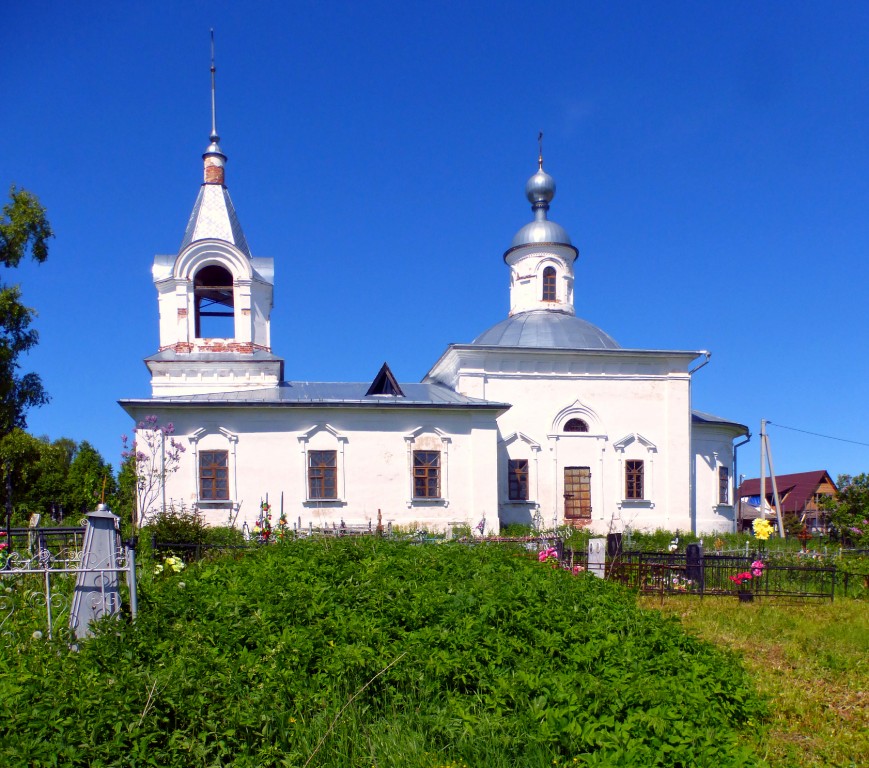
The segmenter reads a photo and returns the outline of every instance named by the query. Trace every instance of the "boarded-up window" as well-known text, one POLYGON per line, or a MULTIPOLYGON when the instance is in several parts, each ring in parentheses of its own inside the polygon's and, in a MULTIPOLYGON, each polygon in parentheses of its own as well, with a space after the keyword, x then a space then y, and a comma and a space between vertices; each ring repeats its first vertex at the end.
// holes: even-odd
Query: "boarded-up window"
POLYGON ((199 484, 200 492, 199 496, 201 500, 229 500, 228 479, 228 452, 224 450, 216 451, 200 451, 199 456, 199 484))
POLYGON ((309 499, 337 499, 337 452, 333 450, 310 450, 308 454, 308 469, 309 499))
POLYGON ((413 454, 413 494, 415 498, 440 498, 440 452, 416 450, 413 454))
POLYGON ((641 460, 628 460, 625 464, 625 499, 629 499, 640 500, 644 499, 644 462, 641 460))
POLYGON ((590 477, 591 479, 590 467, 564 467, 564 504, 565 518, 568 523, 578 520, 590 519, 592 514, 590 477))
POLYGON ((529 499, 528 474, 528 459, 510 459, 508 462, 508 495, 510 500, 517 500, 524 501, 529 499))

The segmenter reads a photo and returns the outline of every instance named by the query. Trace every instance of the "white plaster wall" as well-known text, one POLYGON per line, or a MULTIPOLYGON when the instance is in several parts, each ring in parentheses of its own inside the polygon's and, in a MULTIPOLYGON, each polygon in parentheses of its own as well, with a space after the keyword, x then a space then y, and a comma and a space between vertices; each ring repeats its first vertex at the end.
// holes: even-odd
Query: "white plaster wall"
POLYGON ((692 466, 695 487, 693 516, 694 520, 694 529, 699 533, 734 532, 736 527, 736 509, 734 505, 735 487, 733 473, 733 440, 739 435, 731 428, 707 424, 694 424, 692 429, 693 441, 693 459, 692 466), (721 465, 727 467, 729 472, 729 483, 728 504, 719 504, 719 477, 718 472, 721 465))
POLYGON ((526 249, 518 249, 507 255, 507 262, 510 266, 510 315, 537 309, 557 310, 574 315, 573 295, 574 283, 573 263, 576 257, 572 248, 551 246, 542 252, 539 246, 530 246, 526 249), (556 272, 556 301, 542 301, 543 272, 546 267, 553 267, 556 272))
POLYGON ((220 449, 229 451, 230 494, 233 507, 200 505, 209 523, 225 525, 237 508, 236 525, 255 523, 260 501, 268 494, 276 523, 283 493, 284 509, 291 523, 301 519, 302 527, 339 523, 376 525, 379 508, 384 524, 445 530, 455 521, 475 526, 485 516, 488 530, 497 530, 496 427, 492 412, 434 410, 325 408, 321 409, 273 408, 162 409, 155 407, 136 413, 137 420, 154 412, 162 423, 173 422, 176 438, 186 446, 180 468, 167 482, 167 498, 190 504, 197 503, 197 450, 220 449), (318 449, 336 449, 339 457, 339 500, 307 500, 305 445, 318 449), (441 481, 443 502, 412 500, 409 452, 415 447, 428 447, 428 441, 442 451, 441 481))
POLYGON ((631 360, 622 355, 584 359, 581 352, 556 359, 524 353, 512 356, 506 350, 482 366, 471 364, 459 372, 457 389, 467 395, 510 403, 512 407, 499 417, 499 509, 504 521, 526 521, 538 506, 545 524, 563 521, 563 482, 565 466, 587 466, 591 469, 592 528, 600 533, 625 527, 691 529, 691 487, 690 382, 684 361, 675 364, 663 354, 660 359, 631 360), (530 480, 534 497, 528 505, 511 503, 507 497, 506 458, 532 457, 521 441, 503 442, 518 432, 540 447, 530 480), (635 501, 624 500, 624 461, 641 458, 645 463, 645 500, 635 501), (560 428, 571 414, 584 419, 589 425, 589 433, 564 433, 560 428), (624 446, 616 446, 623 438, 630 438, 624 446))

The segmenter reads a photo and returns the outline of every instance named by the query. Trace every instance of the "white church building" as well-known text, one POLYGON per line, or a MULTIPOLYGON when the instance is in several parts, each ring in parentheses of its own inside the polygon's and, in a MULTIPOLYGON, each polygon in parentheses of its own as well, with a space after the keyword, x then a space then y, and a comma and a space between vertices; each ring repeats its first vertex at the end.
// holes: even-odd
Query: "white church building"
POLYGON ((419 383, 398 383, 386 365, 368 382, 303 382, 285 378, 285 362, 273 352, 270 324, 276 271, 272 259, 252 256, 225 184, 225 157, 214 126, 204 157, 204 178, 177 255, 155 257, 153 268, 159 311, 159 350, 145 360, 151 374, 152 397, 119 401, 136 423, 154 415, 162 425, 171 422, 186 451, 156 498, 197 508, 211 524, 254 525, 266 494, 274 504, 281 497, 288 520, 308 525, 385 523, 436 530, 463 523, 495 534, 504 523, 569 524, 602 533, 655 528, 701 532, 735 530, 733 479, 734 440, 748 434, 747 427, 691 409, 691 376, 710 360, 708 351, 625 349, 602 330, 575 315, 573 296, 577 249, 564 229, 547 217, 556 186, 541 157, 525 188, 534 218, 517 232, 503 257, 509 272, 510 314, 467 344, 450 344, 419 383))

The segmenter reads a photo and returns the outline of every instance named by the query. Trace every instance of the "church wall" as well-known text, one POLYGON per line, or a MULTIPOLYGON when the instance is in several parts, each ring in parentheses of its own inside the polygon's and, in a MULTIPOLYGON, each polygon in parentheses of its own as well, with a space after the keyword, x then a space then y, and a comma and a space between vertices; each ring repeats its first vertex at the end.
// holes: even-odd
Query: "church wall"
POLYGON ((233 516, 237 526, 256 522, 260 501, 267 495, 272 506, 273 524, 277 522, 282 494, 289 523, 301 521, 303 527, 339 524, 342 520, 349 525, 376 524, 379 509, 384 524, 446 531, 452 523, 475 526, 485 517, 487 531, 497 530, 496 429, 492 411, 340 408, 329 409, 259 408, 160 409, 157 405, 147 411, 158 416, 160 424, 174 423, 174 437, 185 446, 179 470, 167 479, 166 500, 182 501, 189 507, 196 503, 210 524, 225 525, 233 516), (230 502, 209 503, 197 497, 199 453, 205 451, 227 451, 230 502), (336 451, 337 500, 309 499, 307 451, 336 451), (413 450, 440 452, 440 499, 413 499, 413 450))
POLYGON ((694 424, 692 429, 693 445, 693 456, 692 471, 694 476, 695 502, 693 514, 695 528, 698 533, 736 532, 736 508, 733 503, 735 491, 733 473, 733 440, 737 436, 732 429, 706 424, 694 424), (722 467, 727 470, 727 480, 726 503, 721 503, 720 478, 719 472, 722 467))
MULTIPOLYGON (((511 409, 499 417, 499 510, 504 522, 528 522, 538 510, 545 526, 564 521, 565 467, 588 467, 590 471, 591 520, 579 522, 601 532, 631 527, 653 529, 658 527, 691 529, 689 469, 690 465, 690 402, 689 381, 686 375, 647 377, 604 375, 586 378, 556 377, 529 372, 517 377, 488 373, 485 379, 485 398, 511 403, 511 409), (507 461, 511 458, 529 458, 529 503, 511 502, 508 497, 507 461), (642 461, 644 470, 644 499, 625 500, 625 475, 628 461, 642 461), (588 423, 588 433, 564 432, 564 425, 573 416, 588 423)), ((474 376, 469 381, 479 386, 483 379, 474 376)))

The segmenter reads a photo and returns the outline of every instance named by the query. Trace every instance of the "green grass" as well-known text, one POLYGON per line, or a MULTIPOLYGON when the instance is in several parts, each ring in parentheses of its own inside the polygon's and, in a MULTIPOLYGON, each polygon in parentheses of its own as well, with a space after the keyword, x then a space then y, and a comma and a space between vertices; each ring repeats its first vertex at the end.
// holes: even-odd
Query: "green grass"
POLYGON ((739 652, 759 691, 770 700, 770 721, 754 738, 755 748, 776 768, 860 767, 869 761, 869 604, 860 601, 785 603, 770 599, 745 605, 728 598, 704 599, 681 596, 664 600, 642 598, 641 604, 680 618, 686 630, 725 649, 739 652))
POLYGON ((28 636, 0 649, 0 766, 21 766, 277 766, 345 768, 624 766, 706 766, 724 768, 765 765, 749 741, 751 729, 765 717, 764 708, 735 655, 686 635, 675 621, 637 608, 633 593, 584 574, 578 578, 504 546, 414 545, 368 539, 304 541, 263 548, 239 558, 208 562, 142 582, 139 619, 133 624, 108 620, 77 654, 59 644, 28 636))

